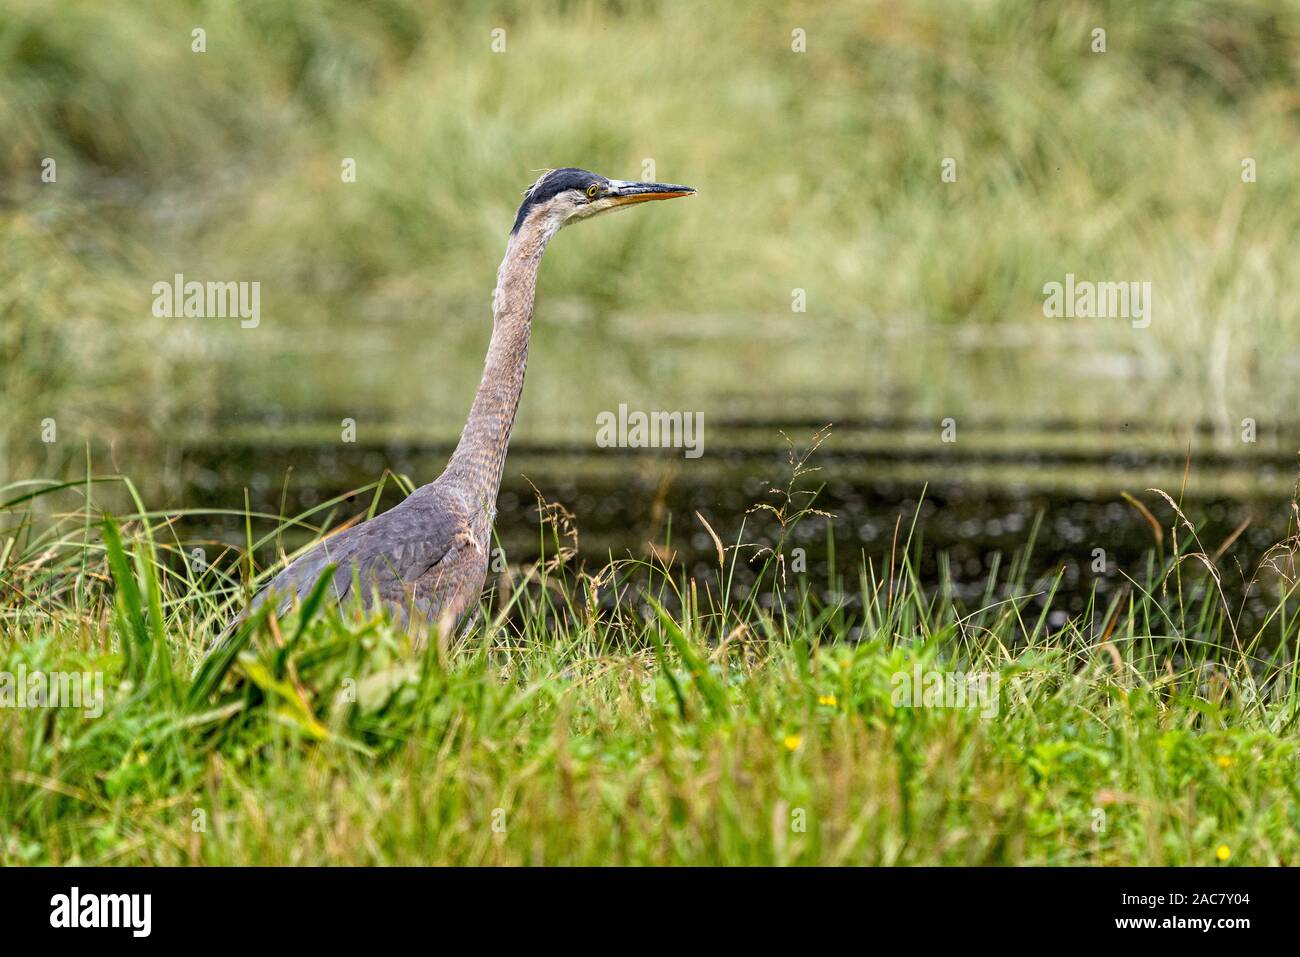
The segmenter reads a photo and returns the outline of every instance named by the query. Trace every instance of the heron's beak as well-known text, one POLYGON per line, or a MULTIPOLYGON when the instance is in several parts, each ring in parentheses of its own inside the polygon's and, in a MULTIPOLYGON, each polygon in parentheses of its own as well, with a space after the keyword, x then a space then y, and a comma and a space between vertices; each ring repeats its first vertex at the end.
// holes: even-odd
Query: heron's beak
POLYGON ((656 200, 662 200, 689 196, 696 192, 695 188, 673 184, 637 182, 611 182, 610 196, 617 206, 656 200))

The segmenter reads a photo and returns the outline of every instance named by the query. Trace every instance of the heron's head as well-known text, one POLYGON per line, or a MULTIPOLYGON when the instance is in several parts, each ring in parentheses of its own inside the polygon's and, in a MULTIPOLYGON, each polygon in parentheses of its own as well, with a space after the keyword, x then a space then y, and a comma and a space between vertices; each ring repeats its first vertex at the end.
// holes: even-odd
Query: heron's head
POLYGON ((566 168, 548 171, 525 193, 512 232, 518 232, 525 223, 535 223, 551 233, 566 225, 615 209, 643 202, 688 196, 695 192, 694 188, 672 184, 613 180, 582 169, 566 168))

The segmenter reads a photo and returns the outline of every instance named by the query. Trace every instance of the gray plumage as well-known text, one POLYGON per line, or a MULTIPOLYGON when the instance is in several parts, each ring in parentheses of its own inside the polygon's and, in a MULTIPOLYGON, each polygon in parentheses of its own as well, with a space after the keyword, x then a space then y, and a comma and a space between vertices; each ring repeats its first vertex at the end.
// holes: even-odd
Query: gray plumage
POLYGON ((457 596, 469 596, 472 583, 476 581, 475 595, 486 577, 487 550, 472 534, 469 507, 456 490, 436 482, 419 488, 395 507, 359 525, 326 538, 280 572, 252 602, 254 610, 271 595, 276 595, 282 612, 307 595, 329 566, 336 566, 329 591, 334 600, 341 603, 353 598, 356 585, 362 587, 362 603, 368 605, 376 595, 401 622, 436 621, 445 609, 457 620, 465 609, 456 603, 457 596))
POLYGON ((549 239, 566 224, 638 202, 690 195, 694 189, 670 184, 621 182, 576 168, 548 171, 526 192, 509 239, 493 298, 494 323, 483 375, 461 438, 443 474, 390 510, 348 530, 326 537, 283 569, 253 600, 251 609, 273 599, 282 613, 306 597, 329 565, 336 565, 328 595, 336 602, 358 598, 367 607, 375 596, 397 620, 409 626, 455 625, 477 604, 488 571, 492 524, 508 444, 524 381, 538 266, 549 239))

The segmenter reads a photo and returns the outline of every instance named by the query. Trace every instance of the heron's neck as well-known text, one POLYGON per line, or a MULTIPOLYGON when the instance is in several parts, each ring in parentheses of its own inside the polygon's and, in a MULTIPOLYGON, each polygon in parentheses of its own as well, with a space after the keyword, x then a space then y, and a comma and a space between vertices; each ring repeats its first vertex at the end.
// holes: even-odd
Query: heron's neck
POLYGON ((538 266, 552 231, 538 222, 526 222, 511 236, 499 272, 493 299, 494 324, 483 375, 465 427, 445 473, 462 484, 473 500, 473 506, 490 519, 494 512, 510 436, 522 390, 526 366, 538 266))

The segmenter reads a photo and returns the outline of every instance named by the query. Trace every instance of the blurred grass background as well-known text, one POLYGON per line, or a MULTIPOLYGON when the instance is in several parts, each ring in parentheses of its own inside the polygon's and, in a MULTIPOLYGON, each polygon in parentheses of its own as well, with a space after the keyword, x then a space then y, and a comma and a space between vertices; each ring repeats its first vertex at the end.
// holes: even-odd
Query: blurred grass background
MULTIPOLYGON (((362 444, 381 431, 437 443, 457 435, 482 368, 495 274, 520 193, 543 168, 576 164, 619 178, 655 177, 698 186, 699 196, 564 231, 547 255, 517 441, 592 441, 595 414, 619 405, 743 417, 1066 420, 1134 425, 1105 433, 1106 450, 1156 445, 1160 423, 1210 422, 1226 437, 1249 415, 1282 451, 1285 486, 1300 363, 1299 196, 1292 183, 1300 136, 1300 2, 1278 0, 1114 2, 582 3, 0 0, 0 481, 79 472, 87 441, 144 488, 174 470, 177 441, 260 428, 277 441, 304 427, 337 448, 339 416, 355 416, 362 444), (1154 284, 1154 322, 1045 319, 1042 286, 1065 276, 1154 284), (153 284, 179 272, 189 279, 261 282, 261 323, 152 317, 153 284), (58 443, 40 442, 43 419, 57 421, 58 443), (957 183, 939 180, 946 157, 958 161, 957 183), (806 290, 807 313, 791 312, 792 289, 806 290), (1241 182, 1245 157, 1257 161, 1258 183, 1241 182), (1089 50, 1096 27, 1107 30, 1107 53, 1089 50), (40 181, 45 158, 57 161, 57 182, 40 181), (791 51, 793 29, 806 30, 807 52, 791 51), (193 29, 206 31, 206 53, 191 52, 193 29)), ((1022 605, 995 602, 984 553, 1035 532, 970 505, 980 488, 943 502, 966 552, 939 558, 934 622, 915 619, 929 598, 911 565, 886 617, 854 636, 835 615, 823 650, 806 655, 824 620, 784 634, 720 625, 691 635, 726 670, 728 699, 694 724, 674 718, 669 693, 632 682, 655 667, 705 689, 714 671, 646 654, 644 633, 557 631, 542 606, 525 606, 523 636, 462 648, 424 692, 359 730, 393 747, 394 762, 310 750, 261 712, 217 749, 162 701, 194 668, 208 635, 211 594, 192 588, 153 620, 165 682, 118 701, 109 726, 15 710, 9 764, 29 775, 0 795, 1 859, 18 862, 554 861, 1153 863, 1283 863, 1295 857, 1292 551, 1263 552, 1265 624, 1287 684, 1275 699, 1259 695, 1226 598, 1163 585, 1182 561, 1148 565, 1136 612, 1125 591, 1067 621, 1040 610, 1024 656, 1012 658, 1022 605), (940 667, 947 644, 1031 690, 999 723, 919 708, 900 715, 880 689, 919 652, 940 667), (830 824, 786 845, 770 811, 796 801, 830 824), (512 839, 489 844, 467 809, 493 805, 511 795, 512 839), (1174 676, 1166 649, 1227 649, 1238 650, 1216 684, 1193 656, 1174 676), (179 796, 211 808, 223 840, 198 841, 179 796), (954 577, 972 583, 990 621, 952 605, 954 577), (1104 841, 1089 826, 1099 805, 1114 819, 1104 841), (267 842, 264 808, 283 824, 267 842), (842 825, 855 800, 871 815, 842 825)), ((0 562, 20 571, 5 622, 13 660, 99 662, 125 618, 111 616, 86 563, 90 503, 40 531, 31 515, 65 509, 48 491, 16 510, 0 562)), ((882 494, 843 463, 821 475, 847 487, 837 556, 879 556, 908 483, 980 477, 954 459, 923 458, 882 494)), ((1126 515, 1147 546, 1147 527, 1119 505, 1093 524, 1061 507, 1044 526, 1053 577, 1102 538, 1120 581, 1126 515)), ((663 503, 641 485, 663 462, 612 457, 579 517, 661 541, 660 517, 601 509, 616 497, 663 503)), ((716 508, 724 484, 761 496, 709 455, 688 476, 705 494, 676 514, 704 509, 728 538, 748 504, 716 508)), ((297 446, 278 459, 247 448, 214 500, 236 510, 253 460, 308 469, 297 446)), ((1182 474, 1180 457, 1101 480, 1138 491, 1182 474)), ((315 633, 385 665, 395 636, 338 634, 315 633)), ((961 452, 1017 451, 1025 433, 965 437, 961 452)), ((1021 464, 983 463, 1006 511, 1021 464)), ((152 535, 190 555, 164 494, 152 535)), ((1013 594, 1033 588, 1027 548, 1010 561, 1013 594)), ((1210 543, 1216 560, 1246 527, 1234 513, 1210 543)), ((1079 436, 1042 430, 1034 443, 1073 451, 1079 436)), ((834 556, 810 571, 840 597, 834 556)), ((536 538, 518 502, 500 524, 536 538)), ((902 437, 925 453, 936 440, 928 425, 902 437)), ((917 505, 925 551, 941 537, 917 505)), ((780 448, 771 422, 745 433, 780 448)), ((325 455, 317 482, 339 481, 325 455)), ((1241 470, 1268 479, 1256 455, 1241 470)), ((377 452, 371 475, 398 460, 377 452)))
POLYGON ((348 3, 4 0, 0 12, 0 470, 19 477, 67 465, 39 443, 40 420, 53 416, 71 462, 86 439, 144 455, 182 433, 214 434, 248 416, 339 416, 439 440, 457 435, 482 366, 495 272, 520 193, 542 168, 573 164, 632 179, 653 159, 657 178, 698 186, 694 201, 628 213, 561 234, 544 263, 530 374, 515 437, 536 441, 590 437, 596 412, 619 404, 720 414, 787 413, 1201 421, 1232 430, 1245 415, 1266 423, 1294 418, 1300 318, 1296 252, 1300 199, 1292 181, 1300 137, 1300 4, 1281 0, 1106 2, 747 3, 348 3), (1052 320, 1042 316, 1043 285, 1072 272, 1081 279, 1152 281, 1155 321, 1143 331, 1122 320, 1052 320), (261 322, 153 318, 151 285, 180 271, 189 279, 262 282, 261 322), (957 183, 939 181, 944 157, 958 161, 957 183), (1107 30, 1107 53, 1090 52, 1093 28, 1107 30), (56 159, 57 183, 40 182, 43 158, 56 159), (1258 162, 1258 183, 1241 182, 1244 157, 1258 162), (341 182, 343 158, 357 160, 357 183, 341 182), (794 288, 807 290, 807 313, 790 311, 794 288), (191 52, 191 30, 206 30, 207 53, 191 52), (806 30, 807 53, 791 52, 793 29, 806 30), (492 53, 493 29, 505 28, 506 52, 492 53))

